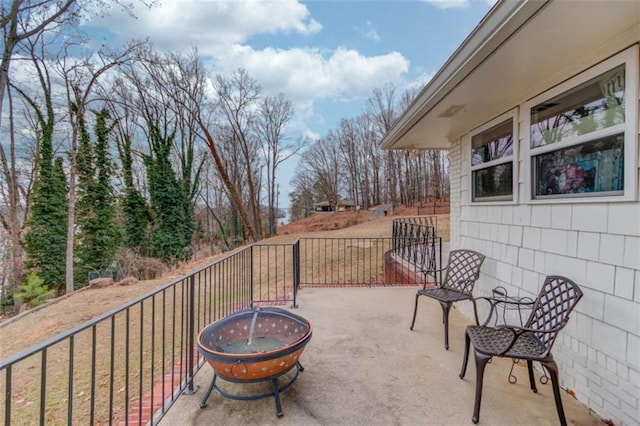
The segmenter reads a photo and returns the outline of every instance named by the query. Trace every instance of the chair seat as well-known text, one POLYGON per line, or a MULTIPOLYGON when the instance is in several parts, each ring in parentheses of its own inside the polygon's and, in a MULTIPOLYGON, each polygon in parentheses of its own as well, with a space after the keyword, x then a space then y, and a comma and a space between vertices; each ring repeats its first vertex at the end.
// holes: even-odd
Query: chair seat
POLYGON ((443 288, 437 287, 435 288, 430 288, 418 290, 418 294, 430 297, 439 301, 446 302, 454 302, 462 300, 470 300, 472 296, 454 290, 443 288))
POLYGON ((477 351, 490 356, 502 356, 523 359, 529 359, 538 360, 546 357, 547 349, 531 332, 525 332, 519 335, 511 348, 504 354, 501 353, 508 347, 512 340, 514 335, 509 329, 503 328, 497 328, 482 326, 472 326, 467 327, 466 332, 473 343, 473 345, 477 351))

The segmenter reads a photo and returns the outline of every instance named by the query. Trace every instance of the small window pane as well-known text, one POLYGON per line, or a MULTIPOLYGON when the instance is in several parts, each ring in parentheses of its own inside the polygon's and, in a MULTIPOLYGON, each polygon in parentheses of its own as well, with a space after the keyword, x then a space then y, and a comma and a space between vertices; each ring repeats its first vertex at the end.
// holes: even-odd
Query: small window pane
POLYGON ((513 163, 509 162, 491 167, 473 171, 473 201, 481 201, 482 199, 501 200, 512 200, 513 182, 513 163))
POLYGON ((625 122, 625 66, 621 65, 573 89, 532 108, 531 113, 531 147, 533 148, 554 143, 564 139, 589 133, 625 122))
POLYGON ((536 197, 545 196, 575 194, 611 195, 612 192, 618 193, 624 190, 623 166, 624 162, 624 134, 622 133, 536 156, 534 160, 536 176, 536 184, 535 193, 536 197))
POLYGON ((513 155, 513 124, 511 119, 508 120, 472 137, 472 144, 471 162, 472 166, 492 161, 498 159, 513 155))

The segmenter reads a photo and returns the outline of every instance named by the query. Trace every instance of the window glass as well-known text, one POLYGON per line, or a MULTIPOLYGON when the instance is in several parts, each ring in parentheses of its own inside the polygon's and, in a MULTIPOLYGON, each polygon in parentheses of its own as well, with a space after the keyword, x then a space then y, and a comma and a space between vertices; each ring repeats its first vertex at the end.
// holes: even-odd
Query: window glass
POLYGON ((625 68, 623 64, 562 94, 537 105, 531 109, 531 126, 530 130, 531 138, 530 144, 531 148, 552 144, 569 138, 586 134, 616 125, 624 123, 625 119, 625 68))
POLYGON ((483 201, 486 197, 495 200, 511 200, 513 189, 513 162, 506 163, 473 171, 472 173, 473 183, 473 201, 483 201))
POLYGON ((472 144, 471 162, 472 166, 488 162, 505 157, 513 155, 513 125, 512 120, 508 120, 472 137, 472 144))
POLYGON ((594 195, 614 195, 624 190, 624 133, 593 140, 566 148, 534 156, 535 182, 535 197, 571 194, 594 195))

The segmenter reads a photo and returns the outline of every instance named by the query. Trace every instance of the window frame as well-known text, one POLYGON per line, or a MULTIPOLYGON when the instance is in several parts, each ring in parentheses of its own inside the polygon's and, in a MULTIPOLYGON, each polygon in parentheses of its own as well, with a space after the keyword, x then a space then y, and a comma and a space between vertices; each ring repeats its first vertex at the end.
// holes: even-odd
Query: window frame
POLYGON ((638 151, 638 45, 635 45, 574 76, 560 84, 540 94, 523 104, 521 118, 523 134, 524 154, 525 197, 526 202, 531 204, 568 203, 590 203, 632 201, 637 200, 638 151), (621 65, 625 65, 625 122, 584 134, 575 136, 553 143, 531 148, 531 112, 534 107, 544 102, 563 94, 580 85, 612 70, 621 65), (621 194, 604 193, 600 196, 596 193, 557 194, 535 198, 536 173, 535 160, 539 155, 585 144, 593 140, 615 135, 624 132, 623 189, 621 194))
POLYGON ((468 142, 466 150, 468 154, 467 165, 469 171, 468 175, 469 195, 469 203, 473 205, 512 205, 518 203, 519 150, 520 140, 518 130, 518 107, 502 114, 474 129, 468 133, 468 142), (473 145, 473 140, 474 136, 478 135, 510 119, 512 123, 513 141, 513 150, 512 155, 476 165, 472 165, 473 145), (495 197, 484 197, 480 199, 475 199, 474 188, 475 190, 473 172, 488 168, 512 162, 512 190, 511 199, 507 199, 501 196, 495 197))

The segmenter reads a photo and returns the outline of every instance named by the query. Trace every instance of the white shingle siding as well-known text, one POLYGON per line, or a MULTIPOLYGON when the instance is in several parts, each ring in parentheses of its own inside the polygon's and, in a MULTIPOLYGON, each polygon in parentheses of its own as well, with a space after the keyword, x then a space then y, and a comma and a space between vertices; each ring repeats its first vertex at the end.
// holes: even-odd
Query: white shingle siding
POLYGON ((551 227, 554 229, 563 229, 567 230, 571 229, 572 205, 551 205, 551 227))
POLYGON ((597 261, 599 257, 600 237, 600 233, 586 232, 578 232, 578 251, 577 256, 584 259, 597 261))
POLYGON ((620 267, 615 267, 614 294, 619 297, 625 298, 629 300, 634 300, 635 276, 635 271, 633 269, 629 269, 620 267))
POLYGON ((629 331, 633 335, 640 336, 640 311, 636 303, 611 295, 606 295, 604 301, 604 319, 607 323, 629 331))
POLYGON ((586 277, 583 284, 585 286, 602 291, 609 294, 613 294, 615 283, 615 266, 589 261, 587 261, 586 273, 586 277))
POLYGON ((588 205, 575 205, 572 210, 571 221, 571 229, 579 231, 606 232, 607 230, 607 205, 603 204, 597 205, 588 205))
POLYGON ((608 222, 608 233, 615 234, 636 236, 640 236, 640 204, 636 203, 631 204, 611 205, 609 209, 608 222))
POLYGON ((625 237, 620 235, 601 234, 601 240, 599 258, 600 262, 616 265, 623 265, 625 243, 624 245, 625 237))
POLYGON ((623 265, 629 268, 640 269, 640 237, 630 236, 626 236, 625 239, 624 252, 623 265))
MULTIPOLYGON (((582 289, 585 295, 555 344, 554 353, 560 368, 561 386, 573 390, 578 398, 602 417, 611 419, 618 425, 640 425, 640 202, 586 202, 555 204, 525 204, 524 189, 531 179, 523 174, 524 149, 521 128, 518 202, 523 204, 474 205, 469 201, 468 186, 469 174, 468 155, 464 154, 469 148, 469 138, 465 136, 451 143, 451 248, 463 247, 478 250, 487 256, 475 291, 476 295, 487 295, 497 285, 504 285, 510 294, 535 297, 547 275, 558 274, 572 278, 582 289)), ((471 318, 471 307, 466 304, 458 308, 471 318)))

